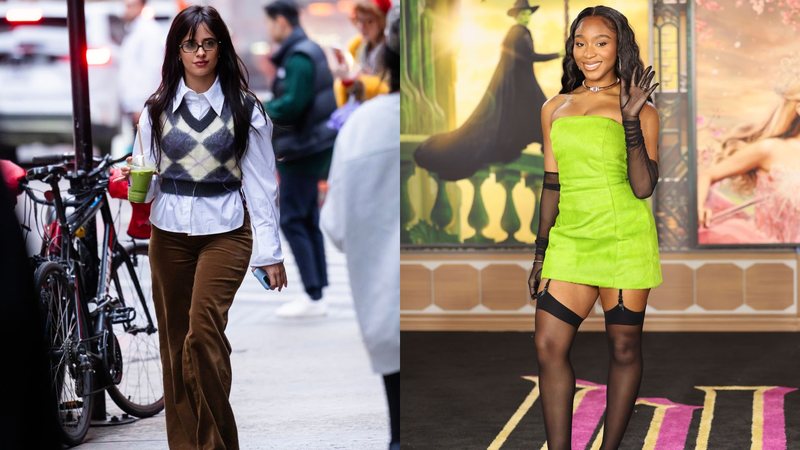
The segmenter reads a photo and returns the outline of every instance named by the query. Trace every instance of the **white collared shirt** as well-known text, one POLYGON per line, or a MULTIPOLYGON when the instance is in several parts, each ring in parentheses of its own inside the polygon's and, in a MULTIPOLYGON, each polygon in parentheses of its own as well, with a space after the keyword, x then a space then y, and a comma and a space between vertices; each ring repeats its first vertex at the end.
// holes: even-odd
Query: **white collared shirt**
MULTIPOLYGON (((247 151, 241 161, 242 185, 248 206, 253 234, 253 251, 250 262, 250 266, 265 266, 283 261, 279 232, 279 214, 278 189, 273 148, 271 143, 272 122, 264 117, 256 105, 251 116, 251 123, 254 128, 250 129, 247 151)), ((226 232, 239 228, 244 222, 244 210, 241 197, 238 191, 211 197, 184 196, 162 192, 155 176, 146 201, 153 200, 150 217, 151 224, 163 230, 191 235, 206 235, 226 232)), ((220 116, 225 100, 218 78, 208 91, 199 94, 189 88, 182 78, 172 106, 173 114, 183 100, 194 118, 201 119, 211 107, 220 116)), ((139 119, 139 133, 134 144, 134 154, 144 153, 145 158, 155 166, 151 153, 151 124, 149 114, 146 108, 139 119)))

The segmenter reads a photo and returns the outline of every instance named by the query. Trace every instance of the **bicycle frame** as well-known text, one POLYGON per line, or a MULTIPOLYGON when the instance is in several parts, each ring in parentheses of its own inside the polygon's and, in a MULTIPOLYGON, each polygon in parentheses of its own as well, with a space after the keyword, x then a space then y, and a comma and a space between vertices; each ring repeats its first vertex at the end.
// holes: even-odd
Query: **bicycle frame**
MULTIPOLYGON (((116 345, 112 334, 109 315, 111 300, 110 291, 114 257, 124 251, 118 240, 107 193, 107 179, 101 178, 94 185, 78 194, 75 201, 64 201, 57 178, 51 178, 48 182, 52 191, 56 225, 53 230, 53 237, 57 236, 59 256, 66 261, 76 296, 76 314, 82 315, 86 320, 78 323, 86 323, 89 329, 78 328, 78 350, 81 355, 87 355, 92 366, 97 362, 104 366, 108 361, 108 355, 113 355, 116 349, 107 347, 116 345), (73 240, 83 228, 85 235, 80 238, 90 247, 90 268, 80 267, 87 262, 81 259, 73 240), (95 222, 99 211, 103 223, 102 242, 99 255, 94 254, 97 247, 97 230, 95 222), (98 267, 97 275, 84 280, 84 270, 89 270, 98 267), (67 207, 75 207, 74 211, 67 215, 67 207), (96 306, 93 311, 89 311, 89 305, 94 302, 96 306), (92 285, 92 278, 97 280, 97 286, 92 285)), ((89 393, 99 392, 107 387, 108 381, 101 383, 96 383, 89 393)), ((149 329, 155 328, 149 309, 144 307, 149 329)), ((140 298, 143 298, 141 285, 138 279, 133 279, 134 286, 140 298)), ((85 180, 70 178, 71 186, 84 188, 78 184, 85 180)), ((51 252, 51 246, 44 244, 42 251, 44 256, 51 252)), ((128 258, 123 264, 132 264, 128 258)), ((130 326, 125 324, 126 330, 130 326)))
MULTIPOLYGON (((96 166, 90 171, 74 169, 72 154, 58 157, 40 158, 38 162, 48 164, 29 168, 19 184, 35 206, 30 210, 43 239, 40 251, 30 259, 36 268, 36 283, 43 312, 43 330, 48 341, 52 393, 58 406, 58 420, 65 443, 80 443, 88 428, 90 417, 105 416, 105 390, 123 411, 138 417, 150 417, 163 409, 163 394, 159 397, 157 386, 150 381, 150 375, 161 371, 160 356, 151 350, 158 333, 148 295, 143 288, 137 268, 141 257, 147 258, 147 244, 130 246, 119 239, 115 222, 119 215, 108 191, 112 165, 122 162, 126 158, 113 159, 109 155, 94 159, 96 166), (29 184, 33 180, 45 183, 50 188, 43 192, 29 184), (35 204, 47 206, 43 218, 35 204), (139 343, 144 343, 145 351, 139 352, 139 343), (141 396, 138 392, 141 386, 147 389, 141 396), (133 359, 125 359, 133 348, 133 359), (69 181, 68 190, 61 181, 69 181), (134 369, 127 378, 128 368, 134 369), (157 361, 142 364, 137 361, 157 361)), ((30 233, 33 229, 23 224, 23 229, 30 233)))

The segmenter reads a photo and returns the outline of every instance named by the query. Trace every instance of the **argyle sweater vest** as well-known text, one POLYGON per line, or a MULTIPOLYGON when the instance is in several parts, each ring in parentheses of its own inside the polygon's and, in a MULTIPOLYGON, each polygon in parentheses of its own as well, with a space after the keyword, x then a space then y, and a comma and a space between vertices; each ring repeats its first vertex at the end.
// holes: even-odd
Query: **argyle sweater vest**
MULTIPOLYGON (((196 119, 183 101, 173 114, 171 105, 162 113, 163 132, 161 142, 162 153, 161 190, 168 193, 203 197, 219 195, 238 190, 241 186, 242 173, 236 162, 234 147, 234 124, 232 114, 227 101, 223 105, 221 115, 217 115, 211 107, 203 118, 196 119)), ((250 116, 254 102, 249 98, 247 104, 250 116)))

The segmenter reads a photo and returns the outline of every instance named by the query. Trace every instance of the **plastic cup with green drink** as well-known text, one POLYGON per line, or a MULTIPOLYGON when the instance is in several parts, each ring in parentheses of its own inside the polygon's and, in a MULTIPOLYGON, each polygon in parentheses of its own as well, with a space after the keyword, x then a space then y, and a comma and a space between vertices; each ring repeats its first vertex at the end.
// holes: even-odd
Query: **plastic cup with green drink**
POLYGON ((151 180, 155 172, 155 168, 145 162, 144 155, 135 155, 132 160, 130 175, 131 183, 128 190, 128 200, 135 203, 144 203, 151 183, 151 180))

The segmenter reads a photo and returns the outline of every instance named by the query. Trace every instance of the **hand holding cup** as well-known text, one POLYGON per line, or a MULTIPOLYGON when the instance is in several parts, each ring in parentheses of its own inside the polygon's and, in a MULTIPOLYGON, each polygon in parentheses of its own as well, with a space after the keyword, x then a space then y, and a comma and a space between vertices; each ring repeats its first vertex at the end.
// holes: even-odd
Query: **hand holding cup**
POLYGON ((156 170, 145 160, 144 155, 135 155, 127 159, 128 166, 122 169, 123 175, 131 179, 131 183, 128 190, 128 200, 137 203, 144 203, 150 186, 152 177, 156 170))

